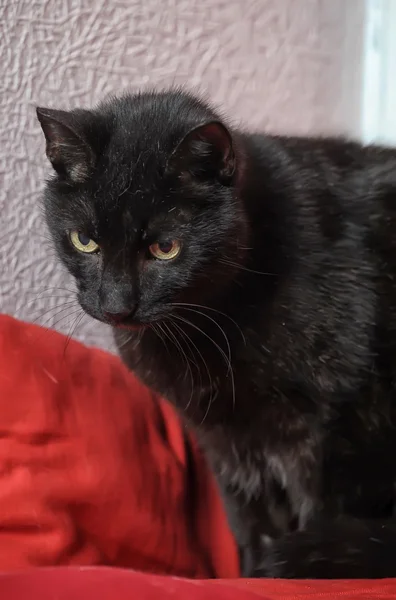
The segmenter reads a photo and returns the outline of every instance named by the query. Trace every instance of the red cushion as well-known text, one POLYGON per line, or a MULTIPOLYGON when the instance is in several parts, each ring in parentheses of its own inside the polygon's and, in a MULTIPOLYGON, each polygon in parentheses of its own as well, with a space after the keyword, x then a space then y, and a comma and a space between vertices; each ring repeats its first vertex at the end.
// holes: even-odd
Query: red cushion
POLYGON ((193 577, 238 577, 238 563, 235 545, 227 525, 215 484, 191 439, 186 437, 178 418, 169 405, 157 399, 130 374, 117 358, 95 349, 89 349, 54 332, 0 315, 0 570, 19 569, 27 566, 104 564, 193 577), (189 476, 186 453, 191 454, 197 479, 193 503, 187 481, 189 476))
POLYGON ((156 600, 302 600, 312 599, 331 600, 337 598, 344 600, 388 600, 396 598, 396 580, 350 581, 318 581, 314 582, 269 580, 220 580, 188 581, 174 577, 161 577, 116 569, 97 568, 71 569, 57 568, 55 569, 36 570, 25 573, 0 576, 0 599, 5 600, 156 600))
POLYGON ((118 359, 97 350, 89 349, 56 333, 0 315, 0 573, 0 600, 152 600, 199 600, 203 599, 226 600, 296 600, 305 598, 374 600, 396 598, 396 580, 336 582, 318 582, 257 580, 189 581, 172 577, 157 577, 119 569, 85 567, 36 569, 25 571, 26 567, 53 565, 108 565, 194 577, 237 577, 239 573, 235 543, 228 528, 216 486, 192 439, 186 435, 178 418, 170 406, 152 395, 125 369, 118 359), (195 473, 196 488, 191 489, 191 468, 195 473))

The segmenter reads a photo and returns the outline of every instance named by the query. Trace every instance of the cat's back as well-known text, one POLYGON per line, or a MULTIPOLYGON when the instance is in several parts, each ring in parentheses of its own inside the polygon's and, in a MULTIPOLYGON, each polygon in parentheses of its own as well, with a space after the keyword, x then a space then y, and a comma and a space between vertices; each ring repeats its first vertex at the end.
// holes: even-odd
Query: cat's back
POLYGON ((253 151, 257 164, 268 165, 266 172, 269 190, 288 196, 285 204, 288 210, 296 208, 301 211, 313 211, 324 226, 328 220, 338 223, 340 232, 343 224, 354 224, 375 234, 381 234, 388 238, 396 235, 396 148, 374 145, 364 145, 358 142, 340 137, 309 137, 254 134, 249 136, 249 143, 253 151))
MULTIPOLYGON (((373 146, 367 146, 340 138, 310 138, 256 135, 251 138, 259 163, 271 165, 260 179, 261 188, 255 186, 252 203, 260 204, 262 212, 252 223, 259 233, 275 213, 274 223, 280 232, 288 269, 274 312, 272 341, 282 355, 282 363, 291 365, 296 354, 306 357, 304 364, 310 364, 323 382, 336 381, 343 387, 352 389, 358 384, 354 374, 369 372, 373 368, 372 357, 380 352, 382 356, 396 343, 396 149, 373 146), (312 348, 326 348, 327 359, 323 363, 321 352, 312 348), (285 330, 298 333, 285 339, 285 330), (272 213, 266 212, 270 203, 275 204, 272 213)), ((264 271, 263 265, 259 264, 257 268, 264 271)))
POLYGON ((308 171, 312 171, 312 175, 332 175, 336 179, 344 178, 348 179, 352 176, 360 175, 362 179, 371 184, 379 183, 379 179, 396 182, 396 148, 377 145, 365 145, 357 141, 341 137, 314 137, 271 135, 259 133, 254 133, 247 136, 256 156, 261 160, 270 161, 274 165, 278 164, 282 168, 290 167, 295 173, 308 171))

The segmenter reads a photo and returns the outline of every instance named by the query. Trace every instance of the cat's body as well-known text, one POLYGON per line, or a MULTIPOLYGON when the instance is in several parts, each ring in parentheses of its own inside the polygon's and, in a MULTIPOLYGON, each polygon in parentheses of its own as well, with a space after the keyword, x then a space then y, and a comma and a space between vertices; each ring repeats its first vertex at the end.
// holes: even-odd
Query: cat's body
POLYGON ((82 307, 95 317, 109 322, 115 314, 125 325, 152 324, 136 330, 115 329, 122 359, 149 385, 173 402, 192 424, 217 476, 239 545, 245 574, 291 577, 362 577, 396 575, 396 525, 394 521, 396 473, 396 150, 374 148, 340 140, 314 140, 227 132, 210 109, 184 94, 171 93, 128 98, 110 103, 96 112, 69 118, 66 113, 38 112, 47 138, 47 151, 59 175, 47 188, 46 208, 49 224, 62 259, 77 279, 82 307), (175 259, 150 262, 146 252, 164 231, 168 236, 161 247, 169 252, 169 240, 181 240, 175 259), (96 241, 102 254, 88 257, 72 248, 68 236, 73 229, 96 241), (68 150, 62 159, 62 144, 66 135, 68 150))

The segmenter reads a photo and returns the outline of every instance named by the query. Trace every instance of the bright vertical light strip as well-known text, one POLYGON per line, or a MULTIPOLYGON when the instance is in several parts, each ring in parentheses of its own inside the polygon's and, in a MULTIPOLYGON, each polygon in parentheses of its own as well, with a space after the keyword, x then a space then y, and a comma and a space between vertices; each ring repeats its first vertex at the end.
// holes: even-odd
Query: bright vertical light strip
POLYGON ((383 68, 383 84, 381 92, 382 102, 380 117, 380 131, 379 140, 387 144, 396 145, 396 0, 387 0, 387 11, 385 15, 384 26, 384 45, 383 68))
POLYGON ((362 83, 363 81, 362 100, 362 141, 365 143, 377 142, 380 136, 382 101, 382 96, 384 68, 384 19, 386 12, 387 4, 387 0, 365 0, 366 5, 363 70, 362 83))

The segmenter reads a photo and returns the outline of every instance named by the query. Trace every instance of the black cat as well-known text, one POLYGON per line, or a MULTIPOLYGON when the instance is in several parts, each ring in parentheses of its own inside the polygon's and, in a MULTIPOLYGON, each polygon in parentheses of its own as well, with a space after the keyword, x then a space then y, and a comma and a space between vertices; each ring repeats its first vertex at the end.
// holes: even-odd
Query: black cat
POLYGON ((40 108, 36 111, 47 141, 47 154, 57 174, 46 186, 44 209, 59 256, 77 281, 79 303, 89 315, 114 326, 122 357, 143 381, 173 402, 192 424, 217 476, 232 527, 240 547, 244 575, 286 577, 371 577, 396 576, 396 524, 394 520, 396 463, 396 150, 366 146, 338 139, 309 139, 250 134, 228 128, 210 107, 186 93, 171 91, 127 96, 104 103, 94 110, 60 111, 40 108))

